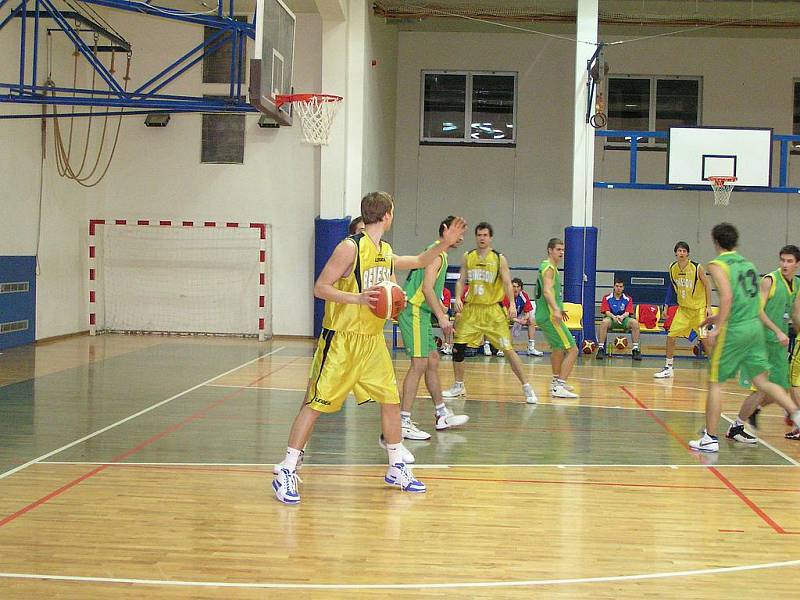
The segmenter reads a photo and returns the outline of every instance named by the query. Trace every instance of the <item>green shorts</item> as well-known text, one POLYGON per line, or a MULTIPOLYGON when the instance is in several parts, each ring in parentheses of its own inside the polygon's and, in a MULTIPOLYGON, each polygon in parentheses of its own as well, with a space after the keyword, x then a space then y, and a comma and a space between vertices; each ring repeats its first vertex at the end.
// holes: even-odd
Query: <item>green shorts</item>
POLYGON ((557 324, 553 322, 552 318, 537 318, 537 325, 540 330, 544 332, 552 351, 564 351, 576 346, 575 339, 566 325, 563 321, 557 324))
MULTIPOLYGON (((765 345, 767 356, 769 363, 769 381, 774 383, 785 389, 790 388, 789 375, 789 359, 786 347, 775 341, 767 341, 765 345)), ((751 388, 752 382, 744 373, 740 371, 739 383, 742 387, 751 388)))
POLYGON ((709 381, 713 383, 721 383, 729 379, 736 377, 737 373, 746 380, 751 381, 754 376, 770 370, 771 366, 768 358, 763 325, 759 319, 754 319, 741 323, 737 323, 732 327, 726 324, 716 338, 709 362, 709 381))
POLYGON ((620 324, 608 317, 603 318, 611 323, 608 331, 612 332, 619 331, 623 332, 628 331, 631 317, 625 317, 620 324))
POLYGON ((412 358, 427 358, 431 352, 438 352, 432 328, 431 311, 409 304, 398 316, 398 325, 401 333, 406 354, 412 358))

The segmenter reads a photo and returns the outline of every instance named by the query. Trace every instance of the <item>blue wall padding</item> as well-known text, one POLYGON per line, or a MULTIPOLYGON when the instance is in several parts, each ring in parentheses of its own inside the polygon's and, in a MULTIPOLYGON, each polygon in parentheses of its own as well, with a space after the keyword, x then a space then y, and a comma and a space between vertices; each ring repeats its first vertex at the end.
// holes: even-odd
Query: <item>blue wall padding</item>
MULTIPOLYGON (((340 219, 323 219, 318 216, 315 220, 315 281, 319 275, 336 247, 348 234, 348 229, 352 218, 348 217, 340 219)), ((324 311, 324 301, 315 297, 314 310, 314 336, 319 336, 322 328, 322 322, 324 311)))
POLYGON ((31 343, 35 341, 36 289, 36 277, 35 273, 36 263, 35 256, 0 256, 0 283, 11 283, 28 282, 29 286, 28 291, 22 292, 0 293, 0 323, 14 322, 28 320, 28 327, 24 330, 0 333, 0 349, 31 343))
POLYGON ((596 227, 576 227, 570 226, 565 229, 564 294, 564 301, 583 305, 583 339, 595 340, 596 336, 594 324, 595 316, 595 304, 597 239, 598 231, 596 227))

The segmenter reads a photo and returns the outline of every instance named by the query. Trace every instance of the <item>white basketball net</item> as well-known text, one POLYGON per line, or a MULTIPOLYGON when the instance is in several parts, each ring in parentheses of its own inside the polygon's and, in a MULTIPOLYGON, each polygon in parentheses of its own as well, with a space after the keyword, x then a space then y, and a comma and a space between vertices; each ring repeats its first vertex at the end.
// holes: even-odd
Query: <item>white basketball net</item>
POLYGON ((728 206, 732 192, 736 183, 736 178, 713 178, 709 180, 714 194, 715 205, 720 206, 728 206))
POLYGON ((295 108, 301 121, 304 141, 314 145, 327 145, 331 125, 343 98, 333 96, 313 95, 307 99, 294 101, 295 108))

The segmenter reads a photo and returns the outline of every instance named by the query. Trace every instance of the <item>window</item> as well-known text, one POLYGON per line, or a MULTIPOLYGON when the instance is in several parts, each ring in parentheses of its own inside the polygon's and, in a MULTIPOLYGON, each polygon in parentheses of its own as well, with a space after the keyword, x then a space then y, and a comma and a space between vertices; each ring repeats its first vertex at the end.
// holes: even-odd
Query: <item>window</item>
POLYGON ((422 100, 420 142, 427 143, 500 144, 515 144, 515 118, 517 77, 516 73, 480 72, 423 71, 422 76, 423 95, 422 100))
MULTIPOLYGON (((244 160, 245 132, 245 113, 202 113, 201 163, 232 164, 243 164, 244 160)), ((215 96, 204 95, 205 98, 214 98, 215 96)))
MULTIPOLYGON (((221 42, 217 49, 205 55, 202 62, 202 83, 215 83, 228 84, 231 79, 231 66, 232 54, 231 42, 232 36, 230 32, 224 32, 214 43, 221 42)), ((204 26, 204 40, 207 44, 211 38, 219 33, 220 29, 204 26)), ((247 59, 242 59, 240 63, 240 80, 244 82, 244 67, 247 59)), ((234 20, 241 22, 247 22, 247 16, 234 16, 234 20)), ((242 48, 246 51, 246 46, 242 48)))
MULTIPOLYGON (((669 77, 626 75, 608 77, 607 104, 608 123, 606 128, 610 130, 667 131, 670 127, 683 126, 699 126, 701 122, 701 77, 669 77)), ((666 146, 666 139, 652 138, 639 140, 640 144, 666 146)), ((608 142, 617 145, 621 142, 626 142, 625 138, 608 138, 608 142)))

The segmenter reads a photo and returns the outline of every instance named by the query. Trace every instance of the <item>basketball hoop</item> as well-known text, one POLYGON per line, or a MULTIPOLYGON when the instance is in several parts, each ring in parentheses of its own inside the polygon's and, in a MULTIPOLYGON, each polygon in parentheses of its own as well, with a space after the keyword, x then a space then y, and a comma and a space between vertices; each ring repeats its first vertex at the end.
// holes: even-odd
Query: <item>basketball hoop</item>
POLYGON ((315 145, 328 145, 330 127, 343 98, 335 95, 311 93, 309 94, 281 95, 276 96, 275 102, 276 108, 280 108, 283 104, 293 103, 300 118, 304 140, 308 143, 315 145))
POLYGON ((714 193, 715 205, 722 206, 727 206, 734 187, 737 180, 736 176, 709 176, 708 180, 714 193))

